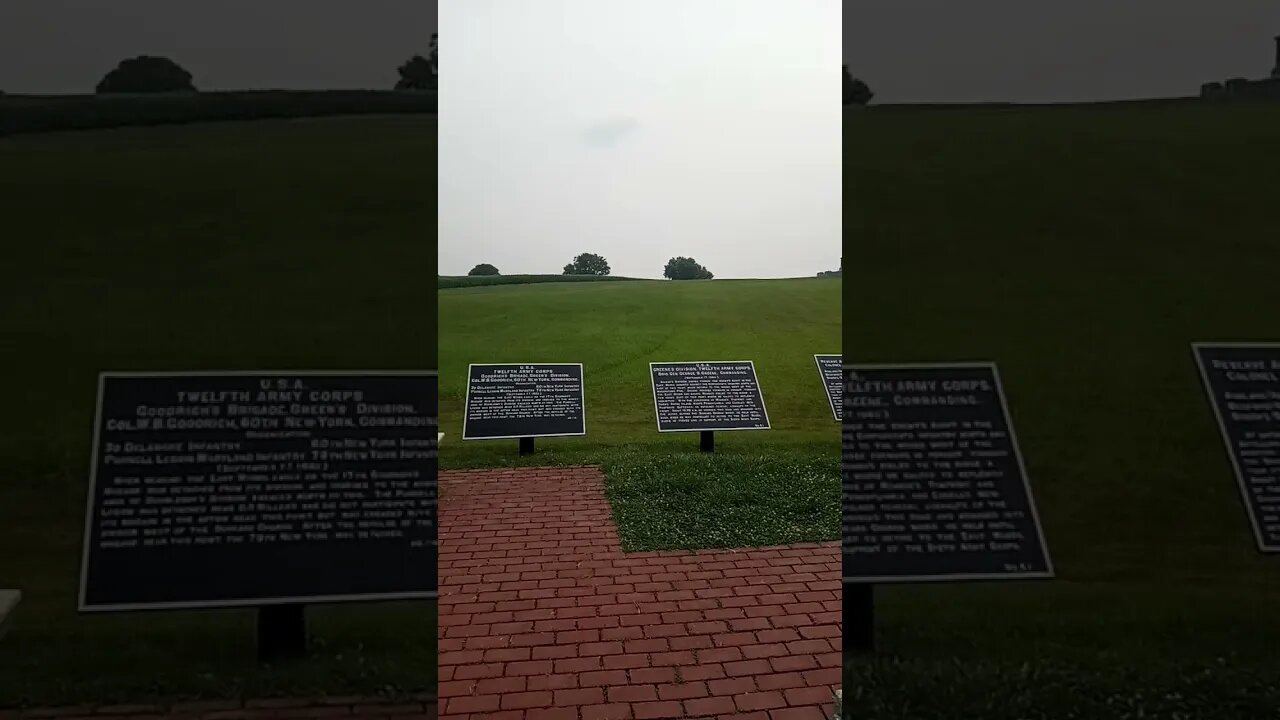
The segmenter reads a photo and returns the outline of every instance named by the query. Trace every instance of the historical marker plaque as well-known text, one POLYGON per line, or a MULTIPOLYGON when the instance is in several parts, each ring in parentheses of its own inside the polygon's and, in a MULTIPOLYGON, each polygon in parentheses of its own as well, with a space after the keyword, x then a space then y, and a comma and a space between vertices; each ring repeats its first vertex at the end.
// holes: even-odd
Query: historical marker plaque
POLYGON ((585 435, 585 406, 582 363, 544 363, 540 364, 470 364, 464 421, 463 440, 585 435))
POLYGON ((104 373, 100 378, 82 565, 80 608, 85 611, 215 607, 436 597, 437 379, 435 372, 281 372, 237 373, 104 373))
POLYGON ((1280 552, 1280 344, 1235 344, 1201 343, 1192 347, 1236 476, 1242 499, 1247 509, 1260 552, 1280 552))
POLYGON ((815 354, 814 358, 817 365, 820 377, 823 383, 835 421, 840 421, 842 416, 842 398, 844 382, 842 368, 842 355, 823 355, 815 354))
POLYGON ((724 362, 676 362, 650 363, 651 379, 659 432, 757 430, 769 429, 769 421, 752 360, 724 362))
POLYGON ((956 365, 845 366, 843 426, 843 580, 874 583, 1052 577, 1052 569, 994 364, 960 364, 956 365))

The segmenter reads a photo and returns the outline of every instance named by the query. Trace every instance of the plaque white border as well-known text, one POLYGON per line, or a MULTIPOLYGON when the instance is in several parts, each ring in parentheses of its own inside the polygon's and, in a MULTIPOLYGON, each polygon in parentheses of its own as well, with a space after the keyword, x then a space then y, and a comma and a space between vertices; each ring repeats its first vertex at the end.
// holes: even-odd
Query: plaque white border
POLYGON ((1234 472, 1241 500, 1251 525, 1258 550, 1263 553, 1280 553, 1280 544, 1267 544, 1265 536, 1256 516, 1252 495, 1245 479, 1245 475, 1237 457, 1234 443, 1227 429, 1218 400, 1209 381, 1209 375, 1200 352, 1201 349, 1254 349, 1269 350, 1280 349, 1280 343, 1272 342, 1191 342, 1192 353, 1198 368, 1202 385, 1211 407, 1223 441, 1224 446, 1234 472))
POLYGON ((583 363, 527 362, 511 362, 509 363, 472 363, 468 365, 467 389, 464 404, 462 441, 516 439, 530 437, 578 437, 586 435, 585 371, 583 363), (468 436, 468 430, 469 402, 472 388, 470 382, 472 367, 505 367, 517 365, 526 365, 568 367, 575 366, 579 368, 580 390, 580 398, 582 414, 581 421, 582 432, 562 433, 547 433, 528 435, 476 436, 468 436))
MULTIPOLYGON (((819 378, 822 383, 824 391, 827 397, 836 422, 842 422, 841 413, 842 409, 838 407, 836 401, 831 395, 827 382, 823 373, 823 368, 819 358, 834 358, 841 359, 843 355, 835 354, 814 354, 813 357, 819 373, 819 378)), ((843 362, 841 361, 842 377, 843 375, 843 362)))
POLYGON ((659 432, 709 432, 756 431, 771 430, 771 426, 762 392, 761 385, 753 361, 749 360, 721 360, 717 361, 681 361, 649 362, 649 376, 654 403, 655 415, 659 432), (711 427, 695 428, 663 429, 658 411, 658 402, 656 396, 656 386, 653 380, 653 366, 672 365, 687 365, 708 364, 717 365, 740 364, 748 364, 751 368, 752 377, 755 382, 757 394, 766 423, 765 427, 735 428, 711 427))

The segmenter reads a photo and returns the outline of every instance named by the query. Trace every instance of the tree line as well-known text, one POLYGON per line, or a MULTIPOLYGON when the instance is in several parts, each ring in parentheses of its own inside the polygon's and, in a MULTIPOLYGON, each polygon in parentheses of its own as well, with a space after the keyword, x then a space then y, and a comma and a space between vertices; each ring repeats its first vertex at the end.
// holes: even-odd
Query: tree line
MULTIPOLYGON (((193 75, 172 59, 165 57, 142 55, 121 61, 116 67, 107 73, 95 87, 95 92, 99 94, 187 93, 198 92, 193 75)), ((394 88, 401 91, 435 91, 438 86, 438 34, 433 34, 430 40, 428 56, 414 55, 397 68, 398 78, 394 88)))
POLYGON ((875 95, 867 83, 859 79, 852 77, 847 65, 843 65, 843 105, 867 105, 875 95))
MULTIPOLYGON (((674 280, 707 280, 715 278, 712 273, 692 258, 680 256, 670 259, 664 268, 663 277, 674 280)), ((563 275, 578 276, 609 276, 611 272, 609 264, 603 256, 593 253, 581 253, 563 268, 563 275)), ((500 275, 498 268, 490 263, 480 263, 468 272, 468 276, 493 276, 500 275)))
MULTIPOLYGON (((159 93, 198 92, 192 74, 170 58, 145 55, 123 60, 95 86, 98 94, 120 93, 159 93)), ((438 87, 438 34, 432 34, 427 55, 414 55, 397 68, 398 78, 394 89, 402 91, 435 91, 438 87)), ((867 83, 852 76, 847 65, 843 65, 843 105, 867 105, 875 95, 867 83)))

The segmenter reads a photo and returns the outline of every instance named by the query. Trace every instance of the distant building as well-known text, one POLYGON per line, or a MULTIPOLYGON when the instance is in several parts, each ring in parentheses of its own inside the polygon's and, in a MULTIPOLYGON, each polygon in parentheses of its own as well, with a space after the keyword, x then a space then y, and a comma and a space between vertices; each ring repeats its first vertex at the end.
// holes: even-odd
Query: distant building
POLYGON ((1244 78, 1235 78, 1222 82, 1213 82, 1202 85, 1200 95, 1203 99, 1258 99, 1267 98, 1280 99, 1280 36, 1275 36, 1275 63, 1268 79, 1251 80, 1244 78))

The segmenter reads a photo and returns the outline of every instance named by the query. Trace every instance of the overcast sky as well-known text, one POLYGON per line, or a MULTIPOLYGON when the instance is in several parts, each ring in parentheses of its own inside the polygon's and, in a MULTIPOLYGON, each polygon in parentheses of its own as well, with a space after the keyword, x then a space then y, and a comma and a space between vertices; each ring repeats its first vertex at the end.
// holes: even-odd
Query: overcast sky
MULTIPOLYGON (((1179 95, 1196 92, 1201 83, 1237 76, 1264 77, 1274 64, 1272 37, 1280 32, 1280 2, 1273 0, 935 0, 844 0, 844 56, 856 73, 872 83, 879 101, 1051 101, 1179 95)), ((385 87, 404 57, 422 51, 436 26, 437 0, 0 0, 0 89, 12 92, 87 92, 122 57, 146 53, 171 55, 191 70, 202 88, 326 87, 385 87)), ((532 11, 554 18, 559 12, 556 0, 526 0, 532 11)), ((632 0, 599 0, 599 4, 625 7, 632 0)), ((646 53, 658 38, 643 38, 646 53)))
POLYGON ((200 89, 262 89, 391 88, 398 78, 396 68, 414 54, 426 54, 436 25, 437 0, 78 0, 0 0, 0 90, 12 93, 90 93, 99 80, 123 58, 144 54, 169 56, 190 71, 200 89))
POLYGON ((604 254, 616 276, 658 278, 669 257, 692 256, 720 278, 809 276, 839 266, 841 241, 841 115, 836 90, 840 76, 841 0, 469 0, 442 5, 439 143, 439 266, 441 274, 463 274, 480 262, 496 264, 503 273, 557 273, 579 252, 604 254))
POLYGON ((876 93, 875 102, 1071 101, 1195 95, 1202 83, 1235 77, 1266 78, 1274 64, 1273 36, 1280 33, 1280 3, 1276 0, 855 0, 846 0, 844 10, 844 55, 853 74, 866 80, 876 93))

